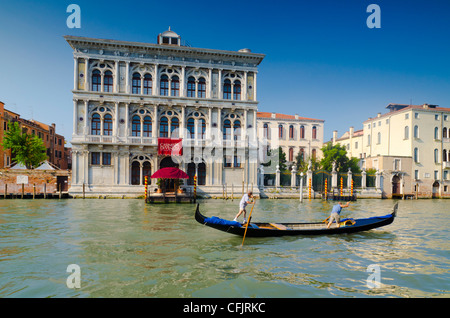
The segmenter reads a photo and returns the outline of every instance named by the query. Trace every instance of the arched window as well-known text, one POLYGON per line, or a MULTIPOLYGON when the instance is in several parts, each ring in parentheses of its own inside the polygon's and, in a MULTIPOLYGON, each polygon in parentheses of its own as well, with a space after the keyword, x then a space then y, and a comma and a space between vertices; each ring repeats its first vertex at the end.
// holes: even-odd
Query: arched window
POLYGON ((231 99, 231 83, 228 79, 224 81, 223 90, 223 99, 231 99))
POLYGON ((278 127, 279 131, 279 138, 283 138, 283 126, 281 123, 278 127))
POLYGON ((142 92, 146 95, 152 95, 152 76, 149 74, 145 74, 144 79, 144 92, 142 92))
POLYGON ((439 163, 439 158, 438 149, 434 149, 434 161, 435 163, 439 163))
POLYGON ((294 152, 293 148, 289 148, 289 160, 287 160, 292 162, 294 157, 293 152, 294 154, 294 152))
POLYGON ((447 129, 445 126, 443 129, 443 138, 447 138, 447 129))
POLYGON ((100 115, 96 113, 95 112, 92 116, 91 125, 91 134, 94 135, 100 135, 101 133, 101 124, 100 115))
POLYGON ((200 139, 204 139, 205 137, 206 127, 206 123, 204 119, 202 118, 199 120, 200 124, 200 133, 199 137, 200 139))
POLYGON ((113 79, 112 72, 110 71, 106 71, 104 75, 104 92, 113 92, 113 79))
POLYGON ((304 161, 305 157, 304 159, 304 152, 305 152, 304 148, 300 148, 300 160, 303 161, 304 161))
POLYGON ((318 127, 314 126, 312 128, 312 139, 317 139, 317 128, 318 127))
POLYGON ((171 134, 171 138, 175 138, 178 137, 179 133, 179 119, 177 117, 173 117, 171 120, 171 129, 170 127, 171 134))
POLYGON ((92 91, 100 91, 101 83, 101 74, 99 70, 94 70, 92 74, 92 91))
POLYGON ((224 140, 228 140, 231 139, 231 123, 228 119, 224 121, 223 128, 223 138, 224 140))
POLYGON ((173 76, 171 80, 171 96, 179 96, 179 93, 180 85, 178 76, 173 76))
POLYGON ((163 75, 161 76, 160 85, 160 95, 163 96, 168 96, 169 88, 168 80, 168 76, 167 75, 163 75))
POLYGON ((151 163, 149 161, 145 161, 143 164, 142 173, 142 177, 141 184, 145 184, 145 176, 151 177, 151 163))
POLYGON ((447 152, 445 148, 443 151, 443 162, 446 162, 447 160, 447 152))
POLYGON ((141 120, 139 116, 138 115, 134 115, 132 119, 132 136, 140 137, 141 127, 141 120))
POLYGON ((241 100, 241 85, 240 81, 236 80, 234 83, 233 99, 236 100, 241 100))
POLYGON ((239 120, 235 120, 234 122, 233 129, 234 140, 240 140, 241 138, 241 124, 239 120))
POLYGON ((140 163, 137 161, 133 161, 131 167, 131 184, 134 185, 139 185, 140 183, 140 163))
POLYGON ((193 139, 195 138, 195 120, 193 118, 189 118, 187 122, 187 129, 189 133, 188 136, 188 138, 193 139))
POLYGON ((198 90, 197 88, 198 94, 198 98, 206 98, 206 82, 204 78, 200 78, 198 81, 198 90))
POLYGON ((312 149, 312 155, 311 156, 313 160, 315 160, 317 155, 317 153, 316 149, 312 149))
POLYGON ((378 132, 377 135, 377 144, 381 144, 381 132, 378 132))
POLYGON ((111 114, 107 114, 104 116, 103 131, 103 135, 111 136, 112 134, 112 128, 113 124, 112 122, 112 118, 111 114))
POLYGON ((300 128, 300 139, 304 139, 305 137, 305 127, 302 125, 300 128))
POLYGON ((205 185, 206 183, 206 165, 204 162, 200 162, 202 163, 199 163, 197 168, 198 174, 198 185, 205 185))
POLYGON ((290 139, 294 139, 294 129, 293 125, 290 125, 289 128, 289 137, 290 139))
POLYGON ((137 72, 133 74, 132 81, 132 94, 141 94, 141 75, 137 72))
POLYGON ((414 127, 414 138, 419 138, 419 128, 416 124, 414 127))
POLYGON ((419 150, 416 146, 416 148, 414 148, 414 162, 418 163, 419 161, 419 150))
POLYGON ((268 138, 269 134, 269 128, 267 123, 264 123, 263 128, 263 130, 264 138, 268 138))
POLYGON ((143 128, 143 137, 151 137, 152 135, 152 121, 150 116, 146 116, 144 119, 143 128))
POLYGON ((409 139, 409 126, 405 126, 404 131, 404 138, 405 140, 409 139))
POLYGON ((160 120, 160 137, 168 137, 168 121, 167 117, 163 116, 160 120))
POLYGON ((438 133, 439 135, 439 131, 438 127, 435 127, 434 132, 434 139, 437 140, 439 139, 438 133))
POLYGON ((195 79, 194 77, 190 77, 188 78, 187 87, 187 97, 195 97, 195 79))

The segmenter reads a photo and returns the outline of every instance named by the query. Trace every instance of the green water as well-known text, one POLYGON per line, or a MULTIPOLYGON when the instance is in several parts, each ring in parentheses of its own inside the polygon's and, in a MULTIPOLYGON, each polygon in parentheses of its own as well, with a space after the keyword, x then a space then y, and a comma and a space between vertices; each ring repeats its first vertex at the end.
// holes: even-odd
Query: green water
MULTIPOLYGON (((0 201, 0 297, 335 297, 450 297, 450 262, 449 225, 450 200, 437 200, 399 201, 399 214, 392 225, 367 232, 336 236, 264 238, 247 238, 243 249, 239 248, 243 239, 199 224, 193 219, 195 205, 145 205, 142 200, 4 200, 0 201), (68 264, 78 264, 81 270, 81 289, 69 289, 65 281, 69 275, 66 271, 68 264), (370 289, 366 283, 368 276, 367 267, 372 264, 380 265, 380 285, 370 289)), ((296 200, 258 200, 253 213, 253 221, 298 222, 324 220, 327 216, 332 204, 315 200, 301 204, 296 200)), ((395 201, 390 200, 359 200, 343 211, 342 217, 367 217, 389 213, 395 201)), ((232 219, 238 210, 238 201, 206 200, 200 204, 202 214, 232 219)))

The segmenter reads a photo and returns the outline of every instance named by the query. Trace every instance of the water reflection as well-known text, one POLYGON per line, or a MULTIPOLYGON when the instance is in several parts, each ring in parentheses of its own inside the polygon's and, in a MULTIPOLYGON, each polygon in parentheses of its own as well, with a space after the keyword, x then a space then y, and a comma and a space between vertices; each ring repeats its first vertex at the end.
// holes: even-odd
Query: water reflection
MULTIPOLYGON (((398 216, 393 224, 383 228, 366 232, 343 235, 267 238, 246 238, 244 247, 240 249, 242 238, 199 225, 194 219, 195 205, 146 205, 140 200, 0 200, 0 272, 2 276, 1 297, 269 297, 390 296, 399 297, 448 296, 450 288, 447 201, 437 200, 401 201, 398 216), (65 285, 67 264, 79 264, 82 269, 82 289, 69 290, 65 285), (367 266, 371 264, 377 264, 381 267, 382 286, 371 290, 366 286, 367 266)), ((286 200, 258 200, 253 211, 253 221, 298 222, 310 222, 324 220, 329 215, 333 202, 286 200)), ((343 211, 343 217, 366 217, 388 214, 395 202, 388 200, 359 200, 343 211)), ((237 213, 238 201, 206 200, 201 202, 201 213, 231 219, 237 213)))

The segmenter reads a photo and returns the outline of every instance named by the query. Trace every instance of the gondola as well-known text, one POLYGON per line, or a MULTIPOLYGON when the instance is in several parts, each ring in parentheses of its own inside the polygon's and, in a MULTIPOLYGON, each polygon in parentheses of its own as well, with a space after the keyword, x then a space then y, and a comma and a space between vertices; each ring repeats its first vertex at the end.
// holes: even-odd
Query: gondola
MULTIPOLYGON (((383 216, 378 216, 366 218, 354 219, 341 219, 339 228, 334 222, 327 230, 327 225, 324 221, 313 223, 249 223, 246 235, 248 237, 272 237, 285 236, 308 235, 320 235, 352 233, 370 230, 391 224, 396 216, 398 205, 396 202, 391 213, 383 216)), ((199 204, 197 204, 195 215, 195 219, 200 223, 218 230, 237 235, 243 236, 245 231, 246 225, 235 221, 231 221, 215 217, 206 217, 200 213, 199 204)))

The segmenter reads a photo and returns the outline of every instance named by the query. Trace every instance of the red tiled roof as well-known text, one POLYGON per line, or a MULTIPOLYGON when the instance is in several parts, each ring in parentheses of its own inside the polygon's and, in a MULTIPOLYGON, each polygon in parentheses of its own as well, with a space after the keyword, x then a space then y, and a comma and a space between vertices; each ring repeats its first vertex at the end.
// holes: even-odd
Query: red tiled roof
POLYGON ((393 111, 388 112, 380 115, 380 117, 376 116, 372 118, 370 118, 363 122, 364 123, 365 123, 394 114, 413 109, 429 111, 434 112, 450 112, 450 108, 438 107, 434 107, 424 108, 423 105, 416 105, 396 104, 389 104, 388 107, 392 105, 406 106, 406 107, 393 111))
POLYGON ((321 119, 318 119, 303 117, 298 116, 297 119, 295 115, 289 115, 277 113, 265 112, 257 112, 257 118, 272 118, 272 114, 275 114, 275 119, 282 119, 301 120, 319 121, 323 121, 321 122, 325 121, 321 119))

